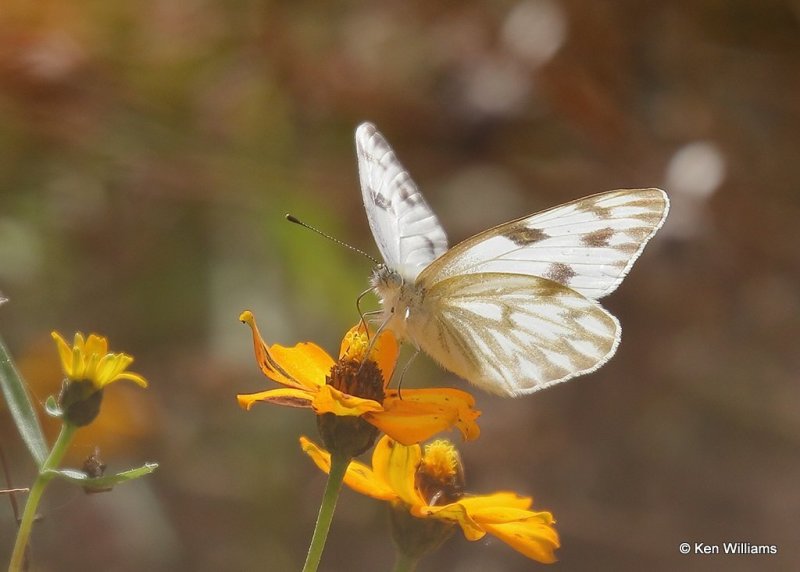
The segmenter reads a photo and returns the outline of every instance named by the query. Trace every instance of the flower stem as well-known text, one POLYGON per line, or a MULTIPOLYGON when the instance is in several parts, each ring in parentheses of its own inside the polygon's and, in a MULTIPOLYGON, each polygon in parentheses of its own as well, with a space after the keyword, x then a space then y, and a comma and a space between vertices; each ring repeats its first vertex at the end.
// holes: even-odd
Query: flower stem
POLYGON ((69 447, 75 432, 76 426, 66 422, 62 426, 60 433, 47 458, 39 469, 39 473, 30 491, 19 527, 13 552, 9 567, 9 572, 18 572, 22 569, 25 559, 26 549, 39 503, 43 493, 53 476, 44 474, 49 470, 57 468, 69 447))
POLYGON ((414 572, 420 560, 420 558, 412 556, 400 550, 397 551, 397 556, 393 572, 414 572))
POLYGON ((319 565, 330 527, 338 497, 346 471, 351 459, 333 452, 331 456, 331 464, 327 482, 314 531, 304 567, 302 572, 315 572, 319 565))

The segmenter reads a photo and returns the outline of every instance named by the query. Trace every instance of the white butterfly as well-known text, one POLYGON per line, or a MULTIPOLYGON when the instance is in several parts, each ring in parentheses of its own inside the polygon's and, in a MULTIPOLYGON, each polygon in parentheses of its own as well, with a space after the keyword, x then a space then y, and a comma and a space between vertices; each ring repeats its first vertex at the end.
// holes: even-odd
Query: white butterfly
POLYGON ((358 126, 355 137, 363 200, 371 229, 386 264, 375 267, 370 283, 382 302, 384 323, 402 340, 409 341, 451 371, 489 392, 514 396, 531 393, 597 369, 612 357, 620 340, 620 323, 595 300, 614 291, 665 219, 670 202, 660 189, 617 190, 593 195, 491 228, 449 249, 447 239, 437 219, 384 137, 369 122, 358 126))

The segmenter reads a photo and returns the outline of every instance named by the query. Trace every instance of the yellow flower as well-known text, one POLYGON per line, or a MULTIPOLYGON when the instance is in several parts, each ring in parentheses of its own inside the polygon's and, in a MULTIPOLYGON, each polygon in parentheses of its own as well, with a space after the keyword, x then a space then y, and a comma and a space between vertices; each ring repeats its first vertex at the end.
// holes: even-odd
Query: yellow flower
MULTIPOLYGON (((471 541, 479 540, 488 533, 498 538, 527 557, 543 563, 555 562, 554 550, 560 546, 558 534, 553 526, 555 522, 551 513, 531 511, 532 498, 519 496, 512 492, 498 492, 487 495, 466 495, 463 491, 463 473, 457 451, 448 441, 439 440, 427 446, 424 451, 419 445, 404 446, 385 435, 377 444, 373 452, 371 468, 356 461, 351 461, 343 481, 359 493, 391 503, 394 508, 423 520, 432 519, 460 526, 466 538, 471 541)), ((323 471, 328 472, 330 468, 330 454, 302 436, 300 440, 303 449, 323 471)))
POLYGON ((478 438, 480 432, 476 420, 481 413, 474 409, 474 398, 467 392, 450 388, 424 389, 402 389, 402 398, 397 390, 386 389, 398 357, 398 342, 390 331, 382 332, 370 347, 370 339, 362 324, 350 329, 342 340, 338 362, 312 342, 301 343, 289 348, 275 344, 269 347, 261 337, 252 313, 246 310, 239 319, 251 327, 257 362, 264 375, 285 387, 256 393, 236 396, 240 406, 248 411, 256 401, 294 407, 311 408, 317 415, 332 414, 338 417, 354 417, 361 418, 403 444, 412 444, 429 438, 439 432, 456 426, 467 440, 478 438), (375 387, 365 387, 365 380, 373 380, 375 387))
POLYGON ((105 386, 119 380, 130 380, 142 387, 147 387, 147 381, 140 375, 126 370, 133 361, 132 357, 124 353, 109 353, 107 339, 91 333, 86 340, 80 332, 75 334, 73 346, 69 346, 62 336, 54 331, 50 334, 56 342, 63 370, 67 380, 59 396, 59 403, 64 419, 78 427, 86 426, 94 420, 99 413, 105 386))
POLYGON ((147 388, 147 381, 140 375, 126 370, 133 363, 133 358, 125 353, 109 353, 107 339, 91 333, 86 340, 80 332, 75 334, 73 346, 69 346, 62 336, 54 330, 51 335, 56 342, 60 356, 62 367, 68 379, 75 382, 88 381, 98 390, 115 381, 124 379, 132 381, 143 388, 147 388))

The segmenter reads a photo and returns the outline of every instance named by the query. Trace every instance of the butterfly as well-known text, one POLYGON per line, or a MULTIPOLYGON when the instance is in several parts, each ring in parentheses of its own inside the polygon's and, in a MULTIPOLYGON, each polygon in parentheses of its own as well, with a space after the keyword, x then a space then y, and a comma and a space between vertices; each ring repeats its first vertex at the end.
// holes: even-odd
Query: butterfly
POLYGON ((613 356, 619 343, 621 329, 618 320, 596 301, 617 288, 656 231, 662 226, 670 206, 666 193, 656 188, 618 190, 592 195, 490 228, 448 249, 448 240, 437 218, 383 136, 369 122, 358 126, 355 136, 360 182, 368 222, 385 263, 374 267, 369 283, 382 303, 383 326, 432 357, 440 365, 488 392, 515 397, 531 393, 596 370, 613 356))

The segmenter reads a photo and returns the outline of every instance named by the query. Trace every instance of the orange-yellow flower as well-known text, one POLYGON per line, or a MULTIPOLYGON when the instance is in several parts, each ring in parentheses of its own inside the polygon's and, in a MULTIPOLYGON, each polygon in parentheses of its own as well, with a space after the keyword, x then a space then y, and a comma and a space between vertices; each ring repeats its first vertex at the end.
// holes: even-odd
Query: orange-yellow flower
POLYGON ((130 355, 123 353, 109 353, 107 339, 92 333, 85 340, 81 333, 76 333, 71 348, 58 332, 53 331, 51 335, 56 342, 63 371, 68 379, 59 396, 59 403, 64 419, 76 426, 81 427, 90 423, 98 416, 105 386, 120 380, 129 380, 142 387, 147 387, 147 382, 143 376, 126 370, 134 361, 130 355))
POLYGON ((398 357, 398 343, 392 332, 384 331, 370 346, 370 339, 362 324, 349 329, 342 341, 338 361, 329 356, 322 348, 310 342, 301 343, 290 348, 275 344, 269 347, 261 336, 252 313, 246 310, 239 318, 252 329, 256 359, 264 375, 285 387, 251 394, 237 395, 239 405, 248 411, 256 401, 295 407, 310 408, 318 415, 330 413, 340 417, 360 417, 401 443, 410 444, 425 440, 439 432, 456 426, 467 441, 479 437, 479 428, 476 421, 481 412, 474 409, 474 398, 467 392, 450 388, 424 389, 402 389, 402 398, 398 391, 387 389, 398 357), (375 366, 380 387, 365 392, 341 383, 332 383, 339 379, 358 381, 362 369, 375 366))
MULTIPOLYGON (((527 557, 543 563, 555 562, 554 550, 559 547, 559 537, 553 526, 554 520, 551 512, 530 510, 532 498, 519 496, 512 492, 498 492, 487 495, 467 495, 463 493, 463 475, 457 451, 448 441, 438 440, 423 449, 418 445, 405 446, 385 435, 374 448, 371 468, 362 463, 351 461, 343 481, 359 493, 391 503, 396 510, 401 509, 419 519, 433 519, 459 525, 467 539, 473 541, 480 539, 488 533, 498 538, 527 557)), ((300 438, 302 448, 324 472, 330 470, 330 454, 304 437, 300 438)))

